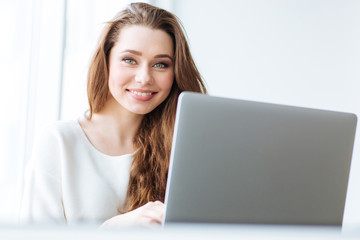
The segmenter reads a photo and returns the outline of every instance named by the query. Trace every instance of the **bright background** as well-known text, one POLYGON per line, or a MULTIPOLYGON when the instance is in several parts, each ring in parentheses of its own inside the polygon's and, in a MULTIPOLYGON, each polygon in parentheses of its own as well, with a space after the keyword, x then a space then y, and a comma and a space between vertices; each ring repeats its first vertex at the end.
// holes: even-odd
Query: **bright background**
MULTIPOLYGON (((212 95, 350 112, 360 115, 360 1, 355 0, 161 0, 147 1, 171 11, 181 19, 188 35, 192 53, 212 95)), ((87 109, 86 86, 87 68, 104 22, 111 19, 120 9, 131 1, 117 0, 0 0, 0 25, 2 33, 0 40, 0 71, 1 75, 0 104, 2 111, 0 122, 0 188, 3 192, 0 199, 0 222, 6 223, 15 222, 21 197, 24 166, 30 155, 34 137, 44 125, 59 119, 76 119, 87 109)), ((354 227, 360 229, 360 149, 358 140, 355 146, 344 220, 344 227, 354 227)))

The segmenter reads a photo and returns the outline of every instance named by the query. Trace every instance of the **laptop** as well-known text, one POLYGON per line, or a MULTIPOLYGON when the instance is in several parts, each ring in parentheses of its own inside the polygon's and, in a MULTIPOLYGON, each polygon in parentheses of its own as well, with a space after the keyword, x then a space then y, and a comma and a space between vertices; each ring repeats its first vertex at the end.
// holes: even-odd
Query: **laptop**
POLYGON ((164 219, 165 226, 171 223, 233 223, 256 224, 313 225, 322 225, 341 226, 342 222, 355 134, 357 118, 355 114, 241 100, 217 97, 195 93, 184 92, 179 97, 165 200, 166 208, 164 219))

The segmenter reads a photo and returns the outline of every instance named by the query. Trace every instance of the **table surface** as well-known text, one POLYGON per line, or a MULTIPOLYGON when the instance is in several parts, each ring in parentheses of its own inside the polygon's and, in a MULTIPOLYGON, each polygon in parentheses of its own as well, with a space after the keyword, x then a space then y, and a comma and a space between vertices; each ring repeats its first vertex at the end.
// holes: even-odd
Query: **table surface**
POLYGON ((313 239, 360 239, 360 231, 345 232, 336 227, 316 227, 310 226, 306 227, 300 226, 241 225, 211 224, 188 224, 186 225, 171 225, 166 227, 148 228, 128 228, 105 230, 100 230, 92 226, 76 226, 69 227, 53 226, 0 226, 0 239, 25 239, 30 240, 53 239, 51 240, 64 239, 69 240, 74 239, 78 240, 83 239, 89 240, 102 239, 129 239, 134 240, 138 239, 145 240, 157 239, 155 240, 195 239, 250 239, 254 240, 259 239, 313 239))

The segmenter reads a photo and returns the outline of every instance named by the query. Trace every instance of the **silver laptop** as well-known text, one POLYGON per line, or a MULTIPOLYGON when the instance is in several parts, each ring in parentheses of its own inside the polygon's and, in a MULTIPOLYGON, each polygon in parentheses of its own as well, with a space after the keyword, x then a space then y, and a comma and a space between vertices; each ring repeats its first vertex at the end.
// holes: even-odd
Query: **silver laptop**
POLYGON ((180 94, 175 126, 165 201, 166 209, 164 223, 223 223, 321 225, 333 225, 340 226, 342 222, 357 119, 354 114, 239 100, 223 98, 187 92, 180 94))

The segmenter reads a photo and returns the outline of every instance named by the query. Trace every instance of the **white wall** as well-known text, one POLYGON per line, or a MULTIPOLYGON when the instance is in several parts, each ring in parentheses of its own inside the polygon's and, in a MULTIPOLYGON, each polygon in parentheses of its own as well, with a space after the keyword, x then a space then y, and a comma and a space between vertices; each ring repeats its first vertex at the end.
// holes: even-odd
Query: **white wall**
MULTIPOLYGON (((192 53, 212 95, 246 99, 333 110, 352 112, 360 116, 360 1, 356 0, 213 0, 182 0, 173 2, 171 9, 182 21, 189 37, 192 53)), ((350 179, 344 223, 344 227, 360 226, 360 158, 359 140, 355 147, 350 179)), ((356 137, 359 139, 359 129, 356 137)))

